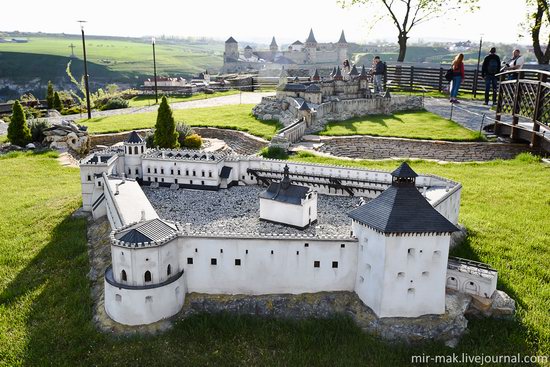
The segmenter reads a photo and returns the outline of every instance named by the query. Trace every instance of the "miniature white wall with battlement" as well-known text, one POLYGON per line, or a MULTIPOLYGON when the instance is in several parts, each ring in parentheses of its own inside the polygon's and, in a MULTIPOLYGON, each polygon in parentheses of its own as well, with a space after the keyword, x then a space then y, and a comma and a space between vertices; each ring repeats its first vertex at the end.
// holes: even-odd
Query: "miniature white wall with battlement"
POLYGON ((455 261, 452 258, 449 262, 446 278, 446 288, 468 294, 486 298, 490 298, 496 290, 498 277, 496 270, 486 268, 481 264, 469 261, 464 263, 455 261))

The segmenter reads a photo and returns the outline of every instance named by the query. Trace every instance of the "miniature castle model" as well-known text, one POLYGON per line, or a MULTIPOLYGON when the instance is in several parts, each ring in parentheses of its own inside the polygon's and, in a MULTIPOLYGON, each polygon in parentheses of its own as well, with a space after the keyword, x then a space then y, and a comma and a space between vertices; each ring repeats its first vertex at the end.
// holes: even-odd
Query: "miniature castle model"
POLYGON ((182 308, 187 292, 214 294, 295 294, 328 291, 352 291, 380 317, 414 317, 445 312, 445 287, 489 298, 496 288, 496 271, 480 272, 476 266, 458 261, 448 262, 449 241, 458 219, 461 184, 431 175, 418 176, 405 162, 394 173, 355 168, 263 159, 259 157, 196 151, 147 149, 144 140, 134 131, 123 145, 92 154, 81 161, 83 208, 96 218, 107 215, 113 231, 110 236, 112 264, 105 272, 105 310, 114 321, 129 325, 149 324, 174 315, 182 308), (344 196, 361 196, 371 200, 351 211, 348 234, 331 236, 303 233, 298 229, 276 233, 249 233, 245 227, 238 233, 196 231, 190 224, 181 224, 160 219, 139 185, 164 186, 173 189, 238 190, 232 186, 268 185, 268 189, 260 195, 262 219, 284 224, 278 228, 315 226, 316 212, 317 193, 344 196))
POLYGON ((222 71, 226 73, 255 70, 259 70, 267 68, 274 69, 280 69, 282 65, 291 68, 306 68, 313 65, 326 66, 335 64, 340 64, 348 58, 348 45, 343 29, 337 43, 318 43, 311 28, 307 38, 304 43, 298 40, 293 43, 285 50, 280 50, 274 36, 268 50, 254 50, 248 44, 244 49, 243 53, 239 53, 239 44, 232 36, 225 41, 224 63, 222 71))

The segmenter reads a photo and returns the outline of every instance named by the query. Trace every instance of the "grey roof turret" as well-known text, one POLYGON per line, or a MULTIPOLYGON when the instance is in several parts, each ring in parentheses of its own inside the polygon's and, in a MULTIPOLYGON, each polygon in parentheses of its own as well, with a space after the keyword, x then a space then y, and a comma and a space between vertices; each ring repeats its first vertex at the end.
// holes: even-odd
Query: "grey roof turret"
POLYGON ((313 31, 311 27, 310 32, 308 38, 306 39, 306 43, 314 43, 316 44, 317 42, 313 33, 313 31))
POLYGON ((415 186, 416 173, 406 163, 404 163, 392 173, 393 178, 392 185, 377 197, 349 213, 351 218, 377 231, 384 233, 402 234, 409 233, 451 233, 457 231, 457 227, 436 210, 423 196, 415 186))
POLYGON ((317 81, 321 80, 320 79, 320 76, 318 70, 319 69, 315 69, 314 76, 313 74, 312 80, 317 81))
POLYGON ((273 36, 270 46, 271 47, 278 47, 277 43, 276 42, 275 37, 273 36))
POLYGON ((340 67, 338 66, 336 70, 336 72, 333 76, 334 79, 337 80, 341 80, 343 79, 340 67))
POLYGON ((347 42, 345 38, 344 30, 342 30, 341 35, 338 41, 339 44, 347 44, 347 42))
POLYGON ((311 111, 311 110, 306 101, 304 101, 300 107, 299 110, 302 111, 311 111))
POLYGON ((245 50, 252 50, 252 47, 248 45, 245 47, 245 50))
POLYGON ((333 67, 333 68, 330 74, 329 73, 330 77, 333 77, 336 73, 336 67, 333 67))
POLYGON ((349 74, 351 76, 358 76, 359 74, 359 73, 355 65, 354 64, 349 74))
POLYGON ((233 43, 238 43, 232 36, 228 38, 225 42, 226 44, 233 43))
POLYGON ((128 143, 137 144, 142 143, 145 141, 141 137, 136 131, 132 131, 125 142, 128 143))
POLYGON ((260 198, 273 200, 276 201, 296 205, 301 205, 303 201, 312 190, 308 187, 292 184, 289 175, 289 170, 288 165, 285 165, 284 170, 283 179, 279 182, 272 182, 267 190, 266 190, 260 194, 260 198))

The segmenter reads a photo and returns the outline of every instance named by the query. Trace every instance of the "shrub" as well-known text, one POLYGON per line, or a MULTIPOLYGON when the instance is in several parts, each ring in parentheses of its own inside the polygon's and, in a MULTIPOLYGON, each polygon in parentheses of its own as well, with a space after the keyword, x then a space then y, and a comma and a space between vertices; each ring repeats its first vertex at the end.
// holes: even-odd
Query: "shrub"
POLYGON ((201 136, 195 133, 194 134, 188 135, 184 140, 184 146, 191 149, 199 149, 202 145, 202 140, 201 136))
POLYGON ((62 109, 61 112, 62 115, 70 115, 74 114, 85 113, 86 112, 86 108, 84 107, 81 108, 80 106, 72 106, 74 107, 66 108, 62 109))
POLYGON ((19 101, 15 101, 13 108, 13 112, 11 116, 10 123, 8 127, 7 135, 8 139, 12 144, 20 146, 24 146, 31 141, 31 132, 27 124, 25 114, 22 106, 19 101))
POLYGON ((270 147, 266 147, 261 150, 260 155, 266 158, 277 159, 283 159, 283 160, 288 158, 288 154, 286 150, 286 149, 276 146, 268 146, 270 147))
POLYGON ((178 137, 178 133, 175 128, 175 123, 172 111, 165 96, 163 96, 158 111, 154 135, 154 144, 159 147, 169 149, 179 147, 178 137))
POLYGON ((195 133, 195 131, 188 125, 183 122, 177 122, 176 125, 176 130, 178 133, 178 141, 180 145, 181 146, 185 146, 185 138, 195 133))
POLYGON ((45 136, 43 132, 44 132, 44 130, 50 127, 50 125, 48 121, 44 119, 34 119, 29 122, 29 128, 31 132, 32 140, 33 142, 37 142, 40 143, 44 140, 45 136))
POLYGON ((61 112, 61 111, 63 108, 63 106, 58 92, 56 91, 54 94, 54 102, 53 106, 56 110, 61 112))
POLYGON ((47 102, 47 107, 48 109, 52 109, 54 104, 54 92, 53 85, 51 81, 48 81, 47 90, 47 98, 46 96, 47 102))
POLYGON ((116 98, 111 98, 106 101, 100 108, 100 110, 110 110, 115 109, 126 108, 129 106, 129 102, 119 97, 114 97, 116 98))

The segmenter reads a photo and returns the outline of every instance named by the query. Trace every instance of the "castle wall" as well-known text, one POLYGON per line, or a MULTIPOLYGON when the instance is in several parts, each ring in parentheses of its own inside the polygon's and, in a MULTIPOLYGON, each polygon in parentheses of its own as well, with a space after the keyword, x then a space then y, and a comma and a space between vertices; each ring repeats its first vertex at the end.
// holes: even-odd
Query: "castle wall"
POLYGON ((215 188, 219 187, 219 173, 223 165, 221 163, 213 161, 195 161, 191 165, 189 161, 181 161, 168 159, 148 158, 143 158, 143 180, 147 183, 156 182, 168 185, 174 183, 188 185, 197 185, 215 188))
POLYGON ((260 218, 263 219, 279 223, 283 223, 297 227, 303 228, 316 221, 317 219, 317 194, 313 192, 310 199, 303 199, 301 205, 296 205, 277 201, 272 199, 260 198, 260 218))
POLYGON ((180 262, 184 264, 188 291, 212 294, 266 294, 287 293, 294 294, 326 291, 353 290, 355 283, 357 244, 352 240, 323 240, 307 238, 301 239, 263 238, 199 237, 190 237, 178 238, 180 248, 179 252, 180 262), (212 259, 216 259, 216 265, 212 265, 212 259), (319 267, 315 267, 315 261, 319 261, 319 267), (333 268, 333 262, 337 262, 337 268, 333 268), (188 259, 192 259, 192 264, 188 264, 188 259), (240 260, 240 265, 236 265, 236 260, 240 260))
POLYGON ((488 298, 490 298, 496 289, 497 285, 497 275, 491 276, 490 277, 464 272, 448 268, 446 276, 446 287, 453 290, 472 295, 488 298))

